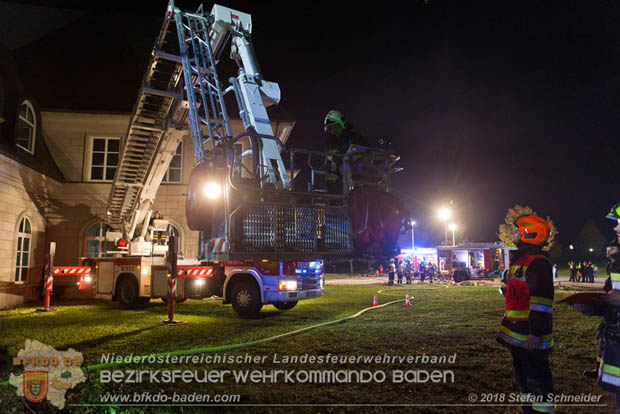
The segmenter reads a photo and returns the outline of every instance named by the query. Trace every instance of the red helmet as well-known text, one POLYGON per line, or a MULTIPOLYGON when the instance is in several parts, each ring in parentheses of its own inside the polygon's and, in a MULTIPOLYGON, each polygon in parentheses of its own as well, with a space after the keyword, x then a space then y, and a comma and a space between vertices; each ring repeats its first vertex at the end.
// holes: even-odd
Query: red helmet
POLYGON ((525 215, 516 219, 515 224, 521 234, 520 240, 525 243, 541 246, 545 244, 551 232, 551 227, 547 221, 535 215, 525 215))

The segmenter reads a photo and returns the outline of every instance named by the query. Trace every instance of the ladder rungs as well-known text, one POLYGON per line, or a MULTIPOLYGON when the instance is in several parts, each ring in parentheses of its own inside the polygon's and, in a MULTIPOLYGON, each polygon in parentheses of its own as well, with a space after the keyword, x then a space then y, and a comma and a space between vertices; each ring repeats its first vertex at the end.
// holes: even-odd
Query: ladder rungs
POLYGON ((137 129, 147 131, 151 131, 164 132, 163 128, 152 125, 134 122, 131 126, 132 129, 137 129))
POLYGON ((182 97, 181 95, 173 91, 171 91, 161 90, 145 86, 142 89, 143 93, 150 95, 160 96, 165 97, 176 99, 181 99, 182 97))
POLYGON ((180 56, 179 56, 164 52, 160 49, 156 49, 154 52, 155 57, 163 59, 181 64, 182 60, 180 56))

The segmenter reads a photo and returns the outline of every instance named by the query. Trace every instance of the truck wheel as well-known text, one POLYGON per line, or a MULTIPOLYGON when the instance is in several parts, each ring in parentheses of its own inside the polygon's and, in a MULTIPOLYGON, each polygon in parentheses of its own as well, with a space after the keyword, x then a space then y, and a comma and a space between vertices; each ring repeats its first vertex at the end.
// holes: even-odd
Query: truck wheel
POLYGON ((145 306, 148 301, 145 304, 143 299, 150 299, 148 298, 139 298, 139 289, 138 284, 136 280, 132 278, 124 278, 120 283, 117 289, 118 297, 120 303, 123 308, 130 309, 136 309, 145 306))
POLYGON ((258 286, 254 283, 245 281, 234 284, 231 295, 231 302, 234 309, 239 315, 248 316, 258 313, 262 307, 262 303, 258 286))
POLYGON ((292 309, 293 308, 297 305, 298 301, 293 301, 291 302, 274 302, 273 305, 278 309, 283 311, 292 309))

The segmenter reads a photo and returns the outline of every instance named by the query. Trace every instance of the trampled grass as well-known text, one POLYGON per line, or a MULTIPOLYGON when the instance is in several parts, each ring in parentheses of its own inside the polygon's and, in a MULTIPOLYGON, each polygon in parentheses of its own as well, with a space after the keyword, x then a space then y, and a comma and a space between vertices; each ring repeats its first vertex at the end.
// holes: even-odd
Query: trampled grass
MULTIPOLYGON (((72 348, 84 354, 86 366, 100 363, 102 354, 137 355, 241 343, 273 336, 311 325, 349 316, 372 304, 372 296, 377 290, 380 303, 403 298, 406 289, 413 298, 413 307, 404 307, 402 302, 370 311, 353 320, 320 328, 265 344, 217 354, 267 356, 264 363, 255 364, 239 363, 155 365, 133 364, 112 368, 116 370, 142 369, 241 370, 357 370, 382 371, 387 375, 384 382, 353 383, 285 383, 281 376, 276 383, 236 384, 230 375, 225 383, 121 384, 100 383, 98 374, 91 373, 89 382, 67 393, 67 412, 136 412, 232 412, 392 412, 519 413, 517 406, 455 406, 469 403, 469 393, 481 394, 517 393, 511 377, 511 364, 508 352, 495 341, 495 332, 503 313, 503 300, 496 288, 472 286, 419 285, 404 287, 374 286, 327 286, 325 295, 318 299, 301 302, 293 310, 283 312, 266 305, 258 317, 250 319, 239 318, 230 306, 222 306, 220 300, 190 301, 177 306, 176 318, 191 323, 172 327, 157 325, 166 318, 166 307, 158 300, 143 311, 122 311, 117 303, 101 301, 89 304, 79 303, 58 306, 60 312, 43 314, 34 312, 34 308, 27 307, 0 312, 0 345, 7 346, 11 358, 23 347, 26 339, 35 339, 61 350, 72 348), (338 406, 288 407, 277 406, 261 407, 163 407, 119 406, 113 407, 75 406, 70 404, 96 403, 101 393, 134 395, 146 391, 171 393, 236 394, 241 396, 240 404, 334 404, 338 406), (439 364, 395 362, 381 363, 275 363, 274 354, 281 360, 283 356, 306 355, 314 356, 337 355, 359 356, 456 355, 456 362, 439 364), (391 376, 395 370, 453 370, 455 382, 439 383, 393 383, 391 376), (438 407, 421 405, 442 404, 438 407)), ((551 357, 556 394, 602 394, 600 402, 608 407, 558 407, 557 413, 613 412, 612 395, 599 390, 592 380, 582 376, 582 370, 595 368, 597 343, 594 334, 599 318, 587 318, 562 304, 555 304, 555 348, 551 357)), ((0 388, 0 400, 7 411, 25 411, 12 386, 0 388)), ((51 412, 54 407, 45 403, 32 406, 35 412, 51 412)), ((0 373, 0 381, 7 379, 12 368, 5 363, 0 373)), ((569 293, 555 292, 558 300, 569 293)))

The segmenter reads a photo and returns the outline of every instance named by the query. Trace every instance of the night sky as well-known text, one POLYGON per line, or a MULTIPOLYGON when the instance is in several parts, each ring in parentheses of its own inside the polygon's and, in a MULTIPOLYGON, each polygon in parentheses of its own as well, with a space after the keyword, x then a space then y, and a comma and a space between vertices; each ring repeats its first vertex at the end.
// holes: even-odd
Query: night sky
MULTIPOLYGON (((292 145, 323 149, 322 119, 329 109, 340 109, 368 139, 389 138, 401 155, 403 172, 394 178, 395 190, 407 202, 416 221, 416 244, 433 245, 443 238, 443 228, 436 216, 437 208, 452 201, 456 221, 469 241, 493 241, 507 209, 516 203, 532 206, 540 215, 552 217, 560 233, 558 239, 565 247, 574 240, 588 217, 592 217, 608 239, 612 239, 611 222, 603 218, 613 203, 620 202, 618 175, 620 156, 619 124, 620 106, 620 7, 617 2, 431 1, 369 3, 226 1, 220 3, 252 14, 254 30, 253 41, 265 79, 280 83, 283 102, 272 114, 298 121, 291 139, 292 145)), ((25 82, 44 107, 130 111, 154 40, 163 18, 166 1, 115 6, 111 3, 22 1, 18 3, 0 3, 0 40, 13 51, 25 82)), ((194 11, 200 2, 177 1, 180 8, 194 11)))

